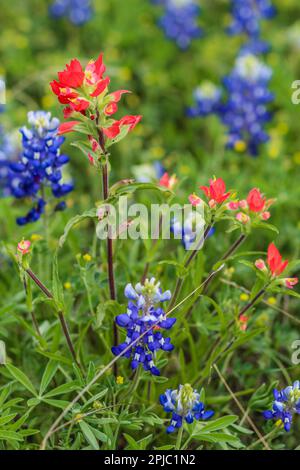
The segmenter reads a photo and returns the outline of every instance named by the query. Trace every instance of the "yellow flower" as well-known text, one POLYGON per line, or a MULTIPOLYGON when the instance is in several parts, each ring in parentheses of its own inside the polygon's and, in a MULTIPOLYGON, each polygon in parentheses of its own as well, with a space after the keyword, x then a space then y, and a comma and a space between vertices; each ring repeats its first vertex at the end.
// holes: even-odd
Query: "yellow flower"
POLYGON ((31 237, 31 241, 33 242, 37 242, 42 240, 44 238, 41 235, 37 234, 32 234, 31 237))
POLYGON ((247 147, 245 142, 241 140, 239 140, 235 142, 234 147, 236 151, 241 153, 245 151, 247 147))
POLYGON ((116 382, 118 385, 122 385, 124 382, 124 377, 122 376, 117 376, 116 381, 116 382))
POLYGON ((274 297, 269 297, 267 300, 267 302, 271 305, 275 305, 277 303, 277 299, 274 297))
POLYGON ((93 403, 93 408, 97 410, 101 409, 103 406, 101 403, 102 402, 99 402, 98 400, 93 403))
POLYGON ((226 277, 231 278, 235 271, 235 268, 234 267, 230 267, 230 268, 225 269, 224 274, 226 277))
POLYGON ((65 284, 64 282, 64 287, 67 291, 68 290, 72 288, 72 284, 70 282, 66 282, 65 284))
POLYGON ((75 414, 74 420, 79 423, 80 422, 83 420, 84 416, 83 414, 79 413, 76 415, 75 414))
POLYGON ((277 420, 275 424, 276 427, 282 428, 283 426, 283 422, 281 420, 277 420))
POLYGON ((249 300, 249 295, 245 293, 242 293, 240 296, 240 300, 242 301, 246 301, 249 300))
POLYGON ((84 261, 89 262, 92 260, 92 256, 89 254, 85 254, 83 257, 84 261))

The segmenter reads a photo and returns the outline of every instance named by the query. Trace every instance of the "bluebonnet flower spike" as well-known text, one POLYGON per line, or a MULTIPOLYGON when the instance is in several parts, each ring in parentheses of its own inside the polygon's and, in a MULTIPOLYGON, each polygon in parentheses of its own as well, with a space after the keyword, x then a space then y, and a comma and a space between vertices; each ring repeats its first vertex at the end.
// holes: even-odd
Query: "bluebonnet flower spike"
POLYGON ((175 390, 167 389, 165 393, 160 396, 160 403, 163 407, 165 412, 172 414, 170 425, 167 428, 167 433, 173 433, 178 428, 182 427, 184 419, 189 424, 193 423, 194 420, 206 420, 211 418, 215 413, 211 410, 205 410, 205 406, 200 400, 200 394, 192 388, 190 384, 186 384, 184 385, 180 385, 178 389, 175 390))
POLYGON ((300 414, 300 381, 295 381, 293 386, 289 386, 284 389, 280 391, 274 389, 273 393, 274 397, 274 401, 271 410, 268 410, 263 413, 264 418, 268 420, 272 419, 276 419, 277 421, 281 421, 283 425, 286 432, 289 432, 291 428, 293 420, 293 416, 296 414, 300 414))
MULTIPOLYGON (((28 223, 37 221, 44 212, 47 201, 45 199, 45 191, 47 187, 51 188, 52 195, 56 198, 60 199, 73 190, 73 183, 64 183, 61 168, 69 162, 69 157, 60 153, 60 148, 65 139, 57 134, 59 123, 59 119, 51 117, 51 114, 43 111, 28 112, 28 121, 30 128, 24 127, 20 130, 22 137, 23 151, 19 160, 15 162, 10 163, 9 180, 9 186, 11 194, 18 199, 31 197, 35 203, 34 207, 30 210, 26 216, 17 219, 18 225, 24 225, 28 223)), ((64 205, 61 204, 58 208, 63 209, 64 205)))
POLYGON ((200 13, 200 6, 193 0, 159 0, 153 2, 164 5, 165 10, 163 16, 159 19, 159 24, 165 33, 166 37, 176 42, 179 48, 183 49, 183 50, 188 48, 193 40, 202 36, 202 31, 198 24, 198 20, 200 13))
POLYGON ((160 307, 160 303, 165 302, 171 299, 171 291, 161 292, 160 283, 156 283, 155 278, 149 280, 147 278, 144 284, 139 283, 134 287, 129 283, 125 288, 125 296, 129 300, 128 305, 127 312, 117 316, 115 321, 119 327, 126 329, 126 337, 125 342, 113 347, 112 351, 114 355, 119 355, 123 351, 144 332, 150 329, 143 338, 134 345, 124 356, 131 359, 131 367, 134 370, 141 364, 145 370, 149 371, 154 375, 159 375, 160 373, 154 362, 157 350, 170 351, 174 348, 169 337, 164 337, 162 331, 171 329, 176 321, 175 318, 166 317, 164 310, 160 307), (150 330, 151 326, 155 327, 150 330))
POLYGON ((196 94, 196 105, 188 110, 189 117, 203 116, 210 114, 217 114, 228 130, 228 134, 227 147, 240 151, 239 149, 247 150, 251 155, 256 156, 259 150, 259 146, 269 140, 269 136, 265 129, 265 125, 271 120, 271 114, 268 109, 268 104, 272 102, 274 97, 268 88, 272 75, 272 70, 260 61, 257 57, 252 54, 238 56, 233 72, 223 80, 226 93, 225 101, 221 101, 217 87, 215 93, 209 100, 205 97, 203 92, 196 94))
POLYGON ((50 7, 50 13, 54 18, 67 17, 74 25, 79 26, 83 25, 91 19, 93 12, 91 0, 55 0, 53 4, 50 7))

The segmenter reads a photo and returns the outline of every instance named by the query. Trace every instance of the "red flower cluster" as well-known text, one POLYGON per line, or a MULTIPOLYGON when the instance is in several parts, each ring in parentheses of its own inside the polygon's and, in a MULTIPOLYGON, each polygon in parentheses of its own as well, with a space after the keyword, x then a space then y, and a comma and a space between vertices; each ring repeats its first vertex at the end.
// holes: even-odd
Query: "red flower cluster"
POLYGON ((247 199, 239 201, 233 201, 228 204, 228 209, 234 211, 242 210, 237 213, 236 218, 240 223, 247 224, 251 220, 250 216, 257 214, 260 219, 265 221, 269 219, 271 215, 268 210, 273 202, 271 199, 267 200, 262 194, 258 188, 254 188, 248 193, 247 199))
POLYGON ((224 202, 229 198, 230 194, 230 192, 226 192, 226 187, 225 183, 222 178, 217 178, 219 179, 211 179, 210 182, 209 186, 200 186, 200 188, 205 194, 209 202, 209 206, 212 208, 216 207, 218 204, 222 204, 224 202))
MULTIPOLYGON (((283 260, 281 255, 279 251, 276 247, 274 243, 271 243, 268 248, 267 259, 267 267, 264 260, 260 259, 255 262, 256 268, 267 273, 269 272, 271 274, 272 278, 276 278, 280 276, 286 269, 288 265, 288 260, 283 260)), ((286 278, 282 280, 284 284, 287 288, 293 288, 298 282, 298 278, 286 278)))
POLYGON ((62 124, 59 129, 59 133, 62 134, 82 129, 79 125, 85 125, 89 130, 90 121, 93 121, 96 130, 101 132, 104 139, 113 140, 117 138, 121 133, 125 135, 133 129, 141 119, 141 116, 125 116, 119 120, 114 120, 109 118, 118 111, 118 103, 124 93, 130 93, 126 90, 121 90, 108 94, 108 88, 110 81, 110 77, 104 77, 106 68, 103 62, 103 57, 101 53, 96 61, 92 59, 84 70, 78 59, 73 59, 66 67, 64 71, 58 73, 58 79, 51 82, 51 87, 53 91, 57 96, 60 103, 66 105, 64 109, 64 116, 66 120, 75 114, 77 121, 73 120, 62 124))

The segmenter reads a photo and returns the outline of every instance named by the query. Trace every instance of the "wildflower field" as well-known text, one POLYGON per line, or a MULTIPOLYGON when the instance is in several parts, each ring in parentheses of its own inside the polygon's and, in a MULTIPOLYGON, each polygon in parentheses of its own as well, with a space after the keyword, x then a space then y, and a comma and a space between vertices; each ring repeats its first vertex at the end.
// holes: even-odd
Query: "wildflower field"
POLYGON ((152 451, 241 450, 300 450, 300 410, 299 222, 300 207, 300 5, 298 0, 18 0, 1 2, 0 85, 0 450, 137 450, 152 451))

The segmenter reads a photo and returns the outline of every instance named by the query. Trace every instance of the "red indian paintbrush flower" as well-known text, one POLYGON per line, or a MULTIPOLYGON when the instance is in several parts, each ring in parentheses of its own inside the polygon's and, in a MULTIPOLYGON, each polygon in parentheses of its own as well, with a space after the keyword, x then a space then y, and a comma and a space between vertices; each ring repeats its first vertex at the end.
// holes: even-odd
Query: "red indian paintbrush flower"
MULTIPOLYGON (((256 268, 263 272, 268 273, 268 271, 273 278, 278 278, 286 269, 288 265, 288 260, 283 260, 281 255, 279 251, 273 243, 271 243, 268 248, 267 258, 267 262, 268 268, 265 263, 262 259, 257 260, 255 263, 256 268)), ((280 283, 283 283, 287 288, 292 289, 298 282, 298 278, 287 278, 283 279, 280 279, 280 283)))
POLYGON ((232 211, 242 210, 236 215, 236 219, 243 224, 247 224, 256 218, 259 220, 268 220, 271 216, 270 212, 267 210, 272 204, 275 201, 271 199, 266 199, 258 188, 254 188, 248 193, 247 199, 234 201, 228 203, 227 208, 232 211))
POLYGON ((201 186, 200 188, 205 194, 209 201, 209 205, 211 208, 216 206, 217 204, 221 204, 229 198, 230 194, 230 192, 226 192, 226 187, 225 183, 222 178, 217 178, 219 179, 212 179, 211 178, 209 187, 205 186, 201 186))
POLYGON ((266 202, 266 198, 263 197, 259 189, 255 188, 253 188, 249 193, 247 199, 247 201, 250 211, 255 212, 261 212, 265 207, 266 202))
MULTIPOLYGON (((85 68, 85 70, 78 59, 73 59, 62 72, 58 72, 58 80, 55 80, 50 83, 52 90, 57 97, 60 103, 66 105, 63 111, 65 120, 74 116, 78 121, 72 121, 62 124, 59 129, 59 133, 62 134, 74 131, 80 132, 89 136, 89 138, 98 139, 101 144, 99 148, 94 147, 93 152, 105 153, 105 149, 111 145, 116 141, 126 136, 128 132, 132 131, 141 120, 141 116, 125 116, 118 120, 115 120, 110 117, 118 111, 118 103, 121 99, 122 95, 126 93, 131 93, 127 90, 119 90, 109 94, 108 89, 110 78, 104 76, 106 68, 103 62, 103 56, 101 53, 96 60, 91 60, 85 68), (76 127, 77 124, 81 124, 80 128, 76 127)), ((96 160, 100 156, 89 154, 90 161, 96 160)))
POLYGON ((23 255, 28 254, 30 251, 31 246, 31 242, 27 240, 22 240, 22 241, 18 243, 17 248, 18 252, 22 254, 23 255))
POLYGON ((275 243, 271 243, 268 248, 267 261, 267 263, 271 272, 274 278, 282 274, 286 268, 288 264, 287 260, 283 261, 280 253, 274 244, 275 243))
POLYGON ((165 172, 161 178, 159 182, 159 185, 165 187, 169 189, 173 189, 173 187, 177 184, 177 180, 176 175, 169 176, 168 172, 165 172))

